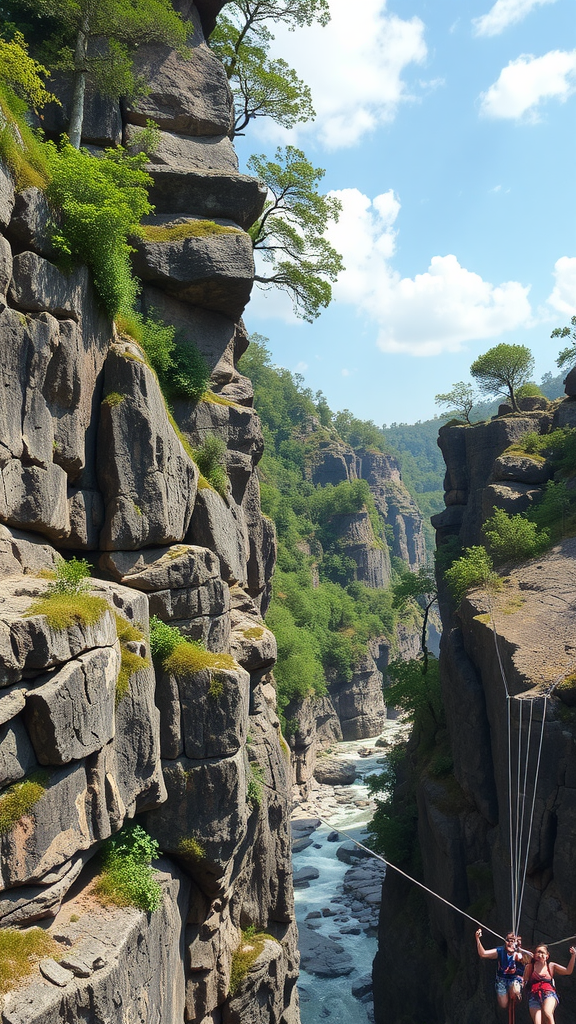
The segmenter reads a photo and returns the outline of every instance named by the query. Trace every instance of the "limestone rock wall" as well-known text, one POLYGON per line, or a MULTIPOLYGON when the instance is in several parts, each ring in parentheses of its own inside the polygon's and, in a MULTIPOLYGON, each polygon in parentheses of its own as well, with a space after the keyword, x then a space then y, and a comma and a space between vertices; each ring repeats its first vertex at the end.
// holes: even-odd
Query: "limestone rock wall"
MULTIPOLYGON (((507 570, 504 590, 489 600, 481 591, 471 591, 457 612, 444 594, 441 603, 443 630, 440 659, 444 702, 454 768, 446 780, 423 774, 417 783, 418 831, 425 885, 484 923, 486 947, 499 944, 489 929, 502 936, 511 923, 507 702, 499 655, 510 695, 510 712, 514 765, 521 736, 523 767, 532 717, 531 746, 526 768, 527 811, 524 826, 525 841, 534 793, 534 816, 526 858, 526 879, 520 930, 526 947, 538 942, 555 943, 573 934, 576 905, 570 865, 574 828, 576 761, 576 730, 573 676, 576 657, 574 637, 576 544, 570 537, 539 558, 507 570), (547 702, 544 725, 542 694, 557 682, 561 683, 547 702), (541 763, 537 773, 538 744, 542 733, 541 763), (497 651, 492 631, 491 615, 495 623, 497 651)), ((377 1021, 402 1020, 404 1014, 425 1015, 427 1020, 471 1023, 495 1021, 492 965, 479 960, 475 952, 474 925, 431 898, 423 902, 415 890, 390 874, 385 883, 378 952, 374 970, 377 1021), (402 1001, 381 990, 381 965, 399 943, 419 959, 418 982, 402 1001)), ((434 518, 440 541, 457 532, 464 544, 482 544, 481 525, 494 506, 516 512, 538 499, 551 471, 549 464, 504 452, 508 445, 530 430, 545 432, 557 425, 573 425, 574 398, 568 398, 555 406, 504 417, 471 428, 442 427, 439 442, 446 458, 446 510, 434 518)), ((569 978, 559 986, 563 1014, 574 1015, 576 995, 569 978)), ((552 959, 567 964, 569 941, 551 947, 552 959)), ((426 737, 413 737, 413 753, 426 737)))
MULTIPOLYGON (((140 48, 138 62, 151 90, 137 105, 117 105, 88 94, 84 144, 131 144, 133 129, 151 116, 161 128, 160 143, 151 168, 157 224, 206 218, 224 219, 227 232, 183 244, 141 243, 134 262, 143 279, 142 310, 152 309, 198 346, 211 369, 209 400, 176 403, 173 420, 139 346, 118 332, 101 311, 84 266, 65 276, 52 260, 46 202, 35 188, 16 195, 8 173, 0 173, 0 827, 0 926, 24 927, 41 920, 57 944, 53 961, 4 998, 1 1018, 8 1024, 46 1024, 54 1019, 199 1024, 244 1021, 298 1024, 297 957, 289 842, 289 753, 281 738, 269 674, 276 657, 276 642, 263 623, 275 558, 274 527, 261 513, 256 468, 264 445, 250 385, 235 366, 248 341, 240 319, 254 276, 247 228, 261 211, 265 195, 258 182, 239 174, 229 134, 233 104, 224 72, 203 40, 222 4, 219 0, 182 1, 181 10, 195 27, 190 61, 165 48, 140 48), (162 907, 155 913, 103 908, 92 893, 101 843, 135 816, 161 843, 162 907), (94 622, 57 628, 29 608, 50 589, 49 576, 62 552, 91 559, 90 595, 102 601, 94 622), (153 669, 148 642, 148 622, 154 614, 211 651, 233 655, 234 668, 177 676, 153 669), (190 450, 214 433, 225 441, 229 486, 224 498, 201 480, 190 450), (234 995, 230 994, 231 961, 249 924, 272 936, 234 995), (124 620, 137 628, 142 640, 123 640, 124 620), (24 805, 14 798, 18 793, 33 794, 24 805)), ((63 77, 55 85, 64 105, 47 112, 47 125, 58 134, 69 98, 63 77)))

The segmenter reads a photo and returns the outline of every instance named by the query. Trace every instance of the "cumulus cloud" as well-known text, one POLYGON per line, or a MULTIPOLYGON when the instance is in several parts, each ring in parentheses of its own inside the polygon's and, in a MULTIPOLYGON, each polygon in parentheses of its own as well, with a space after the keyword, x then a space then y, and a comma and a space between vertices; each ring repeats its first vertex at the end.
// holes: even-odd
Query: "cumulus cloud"
MULTIPOLYGON (((333 149, 352 146, 380 124, 392 120, 400 103, 410 97, 401 75, 410 64, 422 64, 427 53, 424 37, 424 23, 417 17, 403 19, 386 11, 386 0, 363 0, 361 17, 351 11, 348 0, 330 0, 331 20, 325 28, 314 26, 289 33, 281 24, 276 31, 273 52, 279 56, 290 54, 290 62, 300 76, 311 87, 317 118, 313 126, 302 126, 290 133, 292 140, 309 131, 327 147, 333 149), (318 58, 323 53, 329 54, 331 59, 325 61, 318 58)), ((277 140, 281 134, 274 125, 261 123, 258 130, 277 140)))
POLYGON ((555 0, 497 0, 487 14, 474 19, 472 23, 474 27, 475 35, 483 37, 489 37, 498 35, 511 25, 518 23, 526 17, 534 8, 544 4, 557 2, 555 0))
POLYGON ((377 344, 383 351, 408 353, 418 356, 433 356, 445 351, 458 351, 466 341, 496 337, 509 330, 528 325, 531 319, 531 309, 528 297, 529 288, 515 281, 494 285, 460 265, 455 255, 433 256, 426 271, 411 278, 402 278, 392 265, 396 241, 395 222, 401 207, 398 199, 391 190, 371 200, 356 189, 348 189, 333 193, 342 201, 343 209, 339 222, 330 228, 329 238, 342 254, 346 269, 334 288, 334 300, 352 305, 375 321, 379 328, 377 344))
POLYGON ((511 119, 526 118, 533 121, 538 121, 540 105, 546 100, 554 98, 564 102, 576 89, 576 49, 571 51, 553 50, 540 57, 525 54, 512 61, 501 72, 497 81, 484 93, 480 95, 480 115, 490 118, 511 119))
POLYGON ((548 300, 549 305, 556 311, 570 317, 576 314, 576 257, 561 257, 556 263, 554 268, 555 286, 548 300))

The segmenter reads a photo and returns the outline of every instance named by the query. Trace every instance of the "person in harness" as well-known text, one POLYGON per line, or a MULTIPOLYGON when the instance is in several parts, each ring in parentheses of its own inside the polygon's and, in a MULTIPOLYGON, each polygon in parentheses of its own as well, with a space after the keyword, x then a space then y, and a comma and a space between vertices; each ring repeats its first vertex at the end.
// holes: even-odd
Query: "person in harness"
POLYGON ((496 994, 498 1005, 504 1009, 521 998, 524 973, 523 955, 520 949, 521 939, 512 932, 507 933, 505 940, 505 945, 489 950, 485 950, 481 942, 482 931, 480 927, 476 932, 476 938, 478 955, 484 959, 496 959, 498 963, 495 984, 496 994))
POLYGON ((527 964, 524 973, 524 983, 527 988, 529 1011, 534 1024, 554 1024, 554 1012, 559 1001, 556 993, 554 979, 555 975, 569 975, 573 973, 576 956, 576 947, 570 947, 570 959, 567 968, 551 962, 547 946, 539 943, 535 948, 532 961, 527 964))

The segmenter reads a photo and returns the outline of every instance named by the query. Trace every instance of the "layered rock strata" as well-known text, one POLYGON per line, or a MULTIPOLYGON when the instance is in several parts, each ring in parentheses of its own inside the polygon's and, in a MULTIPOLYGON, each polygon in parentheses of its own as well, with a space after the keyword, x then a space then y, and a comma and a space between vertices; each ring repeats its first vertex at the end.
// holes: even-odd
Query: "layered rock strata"
MULTIPOLYGON (((288 752, 282 743, 269 674, 276 657, 275 639, 263 623, 275 558, 275 530, 261 514, 256 469, 264 444, 250 384, 235 367, 248 342, 239 317, 249 295, 254 267, 245 228, 259 215, 265 196, 259 183, 239 174, 230 139, 232 100, 223 70, 204 42, 201 25, 210 27, 222 4, 215 0, 184 1, 181 12, 193 25, 192 56, 186 60, 167 48, 140 48, 137 71, 145 73, 151 90, 138 104, 118 106, 88 94, 84 144, 130 143, 132 128, 152 117, 160 127, 160 143, 151 168, 158 220, 169 241, 141 242, 135 263, 145 282, 141 309, 151 309, 199 347, 210 369, 210 394, 198 403, 177 402, 173 420, 142 350, 129 338, 119 335, 99 307, 87 269, 80 266, 67 276, 52 261, 46 202, 35 188, 16 195, 9 173, 0 173, 0 375, 3 399, 0 411, 0 836, 2 851, 0 925, 24 928, 41 919, 55 943, 53 955, 3 1002, 5 1024, 46 1024, 54 1019, 133 1020, 191 1024, 246 1021, 298 1024, 297 957, 290 862, 288 752), (100 844, 134 817, 158 840, 165 857, 159 864, 163 903, 157 912, 103 908, 93 894, 100 844), (85 623, 74 601, 68 626, 54 625, 32 605, 48 595, 60 552, 90 557, 94 569, 87 596, 101 600, 95 618, 85 623), (152 614, 213 652, 231 655, 228 669, 169 673, 152 664, 147 635, 152 614), (200 478, 191 451, 213 434, 224 440, 229 484, 223 497, 200 478), (268 933, 262 952, 231 994, 229 973, 247 926, 268 933), (194 236, 196 222, 207 218, 225 221, 205 237, 194 236), (182 245, 170 241, 170 227, 183 221, 190 235, 182 245), (141 640, 124 640, 127 624, 141 640)), ((59 80, 63 106, 47 112, 47 124, 58 134, 67 104, 67 82, 59 80)))

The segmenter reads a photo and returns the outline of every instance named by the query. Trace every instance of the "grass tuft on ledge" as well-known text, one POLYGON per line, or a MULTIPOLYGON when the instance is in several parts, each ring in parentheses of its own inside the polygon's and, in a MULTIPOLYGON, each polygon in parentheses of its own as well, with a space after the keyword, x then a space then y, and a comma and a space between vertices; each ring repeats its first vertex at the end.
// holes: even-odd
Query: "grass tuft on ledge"
POLYGON ((239 228, 217 224, 213 221, 200 219, 181 223, 170 223, 162 225, 141 224, 140 237, 149 242, 168 242, 179 241, 191 237, 200 238, 226 234, 243 234, 239 228))
POLYGON ((35 600, 24 614, 24 618, 43 614, 46 618, 49 626, 57 630, 64 630, 78 624, 85 625, 92 625, 99 621, 109 608, 107 601, 103 598, 84 593, 69 594, 65 593, 50 593, 35 600))
POLYGON ((263 951, 266 940, 278 942, 273 936, 265 932, 256 932, 254 926, 249 926, 246 930, 242 931, 240 944, 234 952, 232 958, 229 993, 233 997, 239 990, 250 969, 263 951))
POLYGON ((45 957, 57 955, 58 947, 54 940, 42 929, 38 927, 21 930, 14 928, 0 928, 0 994, 5 994, 15 987, 25 978, 32 973, 36 962, 45 957))
POLYGON ((49 773, 39 771, 25 779, 14 784, 0 797, 0 836, 9 833, 22 818, 31 812, 32 808, 38 803, 45 791, 49 773))
POLYGON ((238 667, 236 662, 230 654, 214 653, 207 651, 199 644, 183 640, 164 661, 164 669, 171 674, 185 676, 197 673, 205 669, 228 670, 233 670, 238 667))

